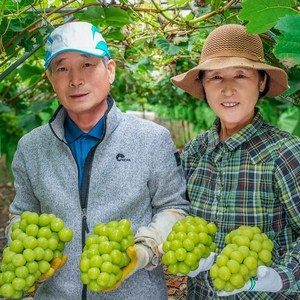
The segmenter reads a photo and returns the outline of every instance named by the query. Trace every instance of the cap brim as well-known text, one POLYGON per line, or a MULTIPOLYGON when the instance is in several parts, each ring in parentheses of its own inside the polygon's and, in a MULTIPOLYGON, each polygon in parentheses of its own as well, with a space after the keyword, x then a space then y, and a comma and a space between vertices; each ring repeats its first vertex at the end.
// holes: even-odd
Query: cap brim
POLYGON ((195 98, 204 99, 204 94, 202 84, 198 77, 199 71, 212 70, 222 69, 232 67, 240 67, 251 68, 259 70, 264 70, 269 74, 270 78, 270 87, 268 92, 265 96, 273 97, 277 96, 281 94, 289 88, 288 83, 288 77, 285 71, 279 68, 275 67, 259 62, 253 61, 248 59, 236 57, 221 57, 217 58, 213 58, 206 61, 202 62, 197 66, 186 72, 178 75, 171 78, 172 83, 176 86, 184 90, 195 98))

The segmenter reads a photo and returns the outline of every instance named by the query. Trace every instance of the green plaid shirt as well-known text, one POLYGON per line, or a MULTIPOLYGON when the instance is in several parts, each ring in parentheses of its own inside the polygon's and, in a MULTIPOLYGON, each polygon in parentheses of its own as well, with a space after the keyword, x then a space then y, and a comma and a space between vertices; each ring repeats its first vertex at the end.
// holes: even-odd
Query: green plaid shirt
POLYGON ((273 268, 279 272, 283 281, 283 288, 281 293, 270 293, 244 292, 234 296, 218 298, 214 289, 208 272, 203 272, 197 277, 188 279, 189 292, 188 299, 285 299, 297 299, 300 292, 300 138, 289 134, 265 122, 258 110, 252 123, 233 136, 222 142, 218 135, 220 124, 218 118, 211 129, 193 139, 187 146, 182 154, 182 159, 187 181, 187 189, 188 197, 191 203, 191 215, 199 216, 210 222, 215 222, 218 228, 215 238, 218 254, 225 245, 224 239, 226 234, 242 225, 257 226, 276 244, 273 251, 273 268))

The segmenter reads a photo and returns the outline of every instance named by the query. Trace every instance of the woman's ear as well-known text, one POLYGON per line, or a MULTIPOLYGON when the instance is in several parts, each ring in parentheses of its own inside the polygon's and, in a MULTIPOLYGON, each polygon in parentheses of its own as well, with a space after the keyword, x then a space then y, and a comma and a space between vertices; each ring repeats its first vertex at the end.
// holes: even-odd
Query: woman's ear
POLYGON ((267 73, 264 73, 264 76, 262 80, 260 80, 259 85, 259 91, 262 92, 265 90, 267 79, 267 75, 268 77, 267 73))

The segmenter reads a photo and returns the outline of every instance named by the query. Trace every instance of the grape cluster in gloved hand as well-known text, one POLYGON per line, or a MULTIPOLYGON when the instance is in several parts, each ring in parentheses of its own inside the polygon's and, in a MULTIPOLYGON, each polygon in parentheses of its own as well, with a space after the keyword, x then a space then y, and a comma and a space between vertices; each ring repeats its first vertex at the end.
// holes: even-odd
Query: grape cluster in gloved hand
POLYGON ((55 273, 57 271, 63 267, 66 264, 67 260, 67 255, 63 255, 62 257, 58 258, 56 258, 51 262, 49 271, 40 275, 40 277, 36 280, 35 284, 27 291, 31 292, 35 291, 37 285, 42 283, 53 276, 55 273))
POLYGON ((190 216, 186 216, 185 218, 176 222, 172 228, 172 230, 169 234, 166 241, 158 248, 163 255, 162 260, 163 263, 168 266, 168 270, 171 274, 178 275, 186 275, 190 277, 195 277, 201 272, 209 270, 214 262, 216 245, 213 240, 217 229, 215 223, 209 223, 202 218, 190 216))
POLYGON ((67 256, 62 253, 66 243, 71 241, 73 237, 73 233, 71 229, 64 226, 64 221, 60 218, 53 214, 48 214, 44 213, 39 215, 35 212, 25 211, 19 216, 12 216, 9 224, 6 228, 6 234, 8 242, 8 246, 4 249, 0 277, 0 297, 17 299, 21 298, 24 292, 31 292, 36 289, 36 285, 41 283, 53 276, 56 271, 63 267, 67 260, 67 256), (4 282, 2 278, 6 278, 4 282))
MULTIPOLYGON (((191 271, 186 275, 189 277, 195 277, 201 272, 207 271, 210 269, 214 262, 216 254, 215 252, 211 252, 211 254, 206 258, 201 258, 199 262, 199 267, 195 270, 191 271)), ((180 275, 182 274, 178 274, 176 275, 180 275)))
POLYGON ((282 280, 278 273, 272 268, 264 266, 259 266, 257 270, 257 278, 252 278, 240 289, 236 289, 231 292, 221 291, 217 292, 218 296, 223 297, 232 295, 246 291, 247 292, 273 292, 275 293, 281 290, 282 286, 283 285, 282 280))
MULTIPOLYGON (((209 270, 213 264, 215 260, 216 253, 215 252, 211 252, 209 256, 206 258, 200 258, 200 260, 196 264, 199 266, 195 269, 190 271, 186 274, 179 273, 175 273, 174 275, 181 276, 195 277, 200 273, 209 270)), ((164 250, 162 249, 162 245, 160 245, 159 248, 159 250, 161 254, 165 254, 164 250)))
POLYGON ((119 287, 123 281, 133 275, 134 273, 148 265, 150 261, 150 257, 146 247, 140 244, 136 244, 136 245, 128 247, 126 252, 130 259, 130 261, 128 265, 122 269, 123 272, 121 278, 112 286, 108 288, 102 290, 107 292, 110 291, 119 287))

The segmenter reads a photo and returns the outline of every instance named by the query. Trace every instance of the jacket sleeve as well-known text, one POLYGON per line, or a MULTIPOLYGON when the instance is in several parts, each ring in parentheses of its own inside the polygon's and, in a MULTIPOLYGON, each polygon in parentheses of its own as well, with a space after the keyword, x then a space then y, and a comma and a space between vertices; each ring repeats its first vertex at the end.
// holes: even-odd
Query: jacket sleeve
POLYGON ((136 243, 141 243, 146 246, 150 254, 151 260, 145 269, 151 269, 157 266, 160 262, 160 254, 157 247, 164 242, 176 221, 183 218, 189 212, 189 202, 185 199, 186 185, 179 155, 167 129, 163 129, 161 135, 154 141, 152 141, 153 145, 149 154, 152 174, 149 184, 149 189, 152 201, 153 217, 151 223, 146 226, 140 228, 136 234, 135 239, 136 243))
POLYGON ((26 145, 23 143, 24 139, 23 138, 19 141, 18 146, 13 159, 12 165, 12 169, 14 177, 14 185, 16 193, 14 199, 9 208, 10 212, 14 215, 20 215, 24 211, 34 211, 40 214, 40 207, 38 199, 34 195, 31 183, 27 169, 27 164, 32 162, 26 161, 24 153, 26 150, 26 145))
MULTIPOLYGON (((300 149, 300 144, 298 139, 291 139, 286 142, 277 160, 276 165, 277 166, 275 175, 277 184, 276 186, 279 197, 286 213, 288 215, 289 227, 292 232, 290 234, 293 241, 288 244, 281 263, 273 267, 281 276, 283 283, 282 291, 288 294, 291 293, 298 293, 300 289, 300 155, 299 157, 300 149)), ((286 230, 284 227, 282 230, 286 230)))

